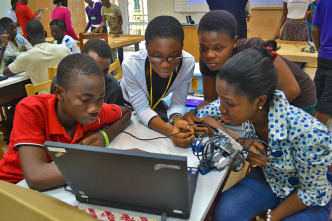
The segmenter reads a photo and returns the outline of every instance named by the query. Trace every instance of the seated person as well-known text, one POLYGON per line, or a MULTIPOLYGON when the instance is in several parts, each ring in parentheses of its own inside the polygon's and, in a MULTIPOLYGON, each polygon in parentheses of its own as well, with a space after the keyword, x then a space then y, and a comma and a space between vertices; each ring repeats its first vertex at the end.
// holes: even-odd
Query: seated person
MULTIPOLYGON (((62 45, 56 45, 50 44, 45 41, 44 30, 43 26, 37 19, 33 19, 27 22, 26 29, 28 41, 35 47, 16 58, 14 62, 4 69, 3 74, 5 76, 11 76, 18 73, 26 71, 29 76, 31 80, 32 84, 36 84, 48 81, 48 67, 57 66, 64 57, 71 54, 70 50, 66 46, 62 45)), ((38 93, 41 94, 49 93, 49 89, 38 93)))
MULTIPOLYGON (((204 102, 199 105, 199 108, 201 108, 209 103, 218 99, 218 96, 216 92, 216 75, 219 70, 225 63, 229 59, 236 54, 242 51, 260 44, 265 44, 265 42, 258 38, 238 39, 235 34, 237 29, 236 19, 229 12, 218 10, 214 10, 205 14, 200 21, 198 30, 199 42, 200 60, 199 62, 202 75, 204 96, 204 102), (224 22, 218 22, 222 20, 224 22)), ((279 76, 277 87, 284 93, 290 104, 300 108, 313 115, 316 99, 316 92, 314 83, 307 73, 304 72, 299 66, 279 55, 274 62, 279 76)), ((206 116, 206 111, 209 111, 208 115, 216 115, 220 116, 220 112, 210 111, 206 107, 200 112, 200 117, 206 116)), ((270 48, 276 42, 270 41, 270 48)), ((194 123, 189 118, 189 123, 194 123)))
POLYGON ((3 61, 3 60, 9 56, 9 52, 6 49, 7 46, 9 41, 10 36, 6 34, 8 33, 6 31, 1 25, 0 27, 0 68, 3 68, 5 65, 3 61))
MULTIPOLYGON (((325 126, 309 114, 297 107, 290 105, 283 92, 276 89, 279 82, 277 70, 274 59, 276 54, 267 49, 262 45, 258 45, 253 48, 248 49, 235 55, 226 62, 217 73, 216 84, 217 93, 220 98, 220 104, 219 109, 222 116, 231 125, 241 124, 246 138, 252 138, 245 141, 246 146, 255 139, 249 150, 253 152, 248 154, 247 161, 256 166, 249 174, 223 193, 212 214, 212 220, 251 220, 255 217, 269 212, 270 220, 292 221, 297 220, 329 220, 331 212, 331 201, 332 187, 327 178, 327 173, 332 162, 332 143, 331 134, 325 126), (268 144, 267 149, 262 145, 261 140, 268 144)), ((224 129, 214 118, 206 117, 203 122, 219 128, 224 129)))
POLYGON ((105 89, 105 85, 102 71, 96 60, 85 54, 74 54, 64 58, 59 64, 57 73, 58 81, 54 88, 55 94, 48 94, 32 96, 25 98, 17 105, 14 120, 14 125, 8 150, 0 162, 0 180, 15 183, 25 179, 31 189, 41 190, 65 184, 65 180, 56 166, 43 147, 44 141, 52 141, 66 143, 105 147, 107 140, 112 140, 119 132, 125 128, 131 117, 130 109, 112 104, 104 104, 105 89), (99 131, 108 126, 105 130, 107 138, 99 131))
POLYGON ((124 60, 122 64, 123 77, 120 82, 123 94, 125 100, 136 112, 141 121, 147 126, 167 136, 178 133, 177 135, 170 137, 176 146, 187 147, 194 136, 193 128, 187 126, 190 130, 179 133, 189 122, 183 120, 183 116, 185 112, 185 106, 191 80, 193 76, 195 61, 193 56, 183 50, 184 31, 180 22, 172 16, 159 16, 150 21, 145 32, 146 50, 136 52, 124 60), (169 109, 167 109, 161 99, 171 93, 173 92, 169 109), (167 124, 168 120, 170 124, 167 124))
MULTIPOLYGON (((117 80, 109 73, 108 73, 112 58, 112 52, 110 47, 105 41, 98 39, 90 39, 84 45, 82 49, 82 53, 88 54, 96 60, 100 66, 103 71, 104 75, 105 83, 105 89, 106 93, 105 95, 104 102, 110 104, 116 104, 124 107, 124 100, 121 88, 117 80)), ((51 93, 55 93, 53 91, 54 86, 57 84, 57 76, 54 76, 51 87, 51 93)))
POLYGON ((10 35, 10 39, 6 49, 10 54, 11 57, 13 55, 16 56, 16 57, 25 52, 33 48, 32 47, 32 46, 22 35, 18 34, 17 33, 16 25, 15 24, 11 19, 7 17, 4 17, 0 19, 0 26, 4 27, 5 28, 8 35, 10 35))
POLYGON ((66 46, 70 49, 72 53, 80 53, 80 51, 75 40, 70 36, 69 35, 65 35, 66 30, 66 24, 63 20, 59 19, 54 19, 56 20, 52 20, 50 24, 51 34, 54 39, 54 43, 52 44, 62 44, 66 46))

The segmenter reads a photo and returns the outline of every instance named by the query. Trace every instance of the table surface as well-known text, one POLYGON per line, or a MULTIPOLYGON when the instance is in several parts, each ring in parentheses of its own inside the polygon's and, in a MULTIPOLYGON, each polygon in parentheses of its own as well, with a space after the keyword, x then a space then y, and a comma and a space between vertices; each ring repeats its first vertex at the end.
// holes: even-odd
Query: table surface
MULTIPOLYGON (((121 134, 114 139, 107 148, 126 149, 131 149, 136 148, 147 152, 156 153, 177 155, 186 156, 188 165, 189 166, 197 167, 199 161, 193 154, 191 148, 181 148, 174 146, 170 139, 160 139, 152 141, 140 141, 126 134, 121 134)), ((199 173, 193 204, 191 211, 191 215, 189 220, 197 221, 198 220, 203 220, 207 213, 222 183, 226 176, 228 169, 221 172, 213 171, 204 176, 199 173)), ((89 204, 79 203, 71 193, 67 192, 62 187, 46 191, 44 193, 63 201, 71 205, 74 205, 103 210, 145 217, 154 218, 159 220, 161 216, 137 212, 89 204)), ((141 123, 138 117, 133 113, 130 124, 126 129, 126 131, 140 138, 152 138, 164 135, 150 129, 141 123)), ((16 185, 18 185, 29 188, 24 180, 16 185)), ((180 221, 184 219, 172 218, 168 218, 169 221, 174 220, 180 221)))
POLYGON ((291 61, 296 62, 304 62, 317 63, 318 52, 311 53, 309 52, 301 52, 301 49, 307 46, 307 42, 293 41, 283 41, 279 40, 278 42, 277 40, 278 46, 278 47, 282 47, 276 52, 280 55, 291 61))
POLYGON ((11 85, 17 83, 22 82, 22 81, 30 79, 28 74, 25 73, 27 72, 21 72, 23 73, 19 73, 15 75, 11 76, 7 79, 2 81, 0 81, 0 88, 11 85))
MULTIPOLYGON (((108 42, 109 46, 113 49, 114 48, 122 47, 133 44, 138 43, 145 40, 145 36, 143 35, 134 35, 120 34, 120 37, 114 37, 114 34, 108 34, 108 42)), ((49 43, 53 43, 54 40, 53 37, 47 37, 46 40, 49 43)), ((83 39, 84 43, 89 39, 83 39)))

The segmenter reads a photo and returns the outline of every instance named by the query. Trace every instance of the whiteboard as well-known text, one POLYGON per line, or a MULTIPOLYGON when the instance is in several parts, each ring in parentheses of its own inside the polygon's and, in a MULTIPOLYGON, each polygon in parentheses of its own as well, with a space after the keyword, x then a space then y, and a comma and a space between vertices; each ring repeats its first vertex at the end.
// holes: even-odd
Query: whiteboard
MULTIPOLYGON (((189 0, 174 0, 174 12, 208 12, 208 6, 206 2, 204 3, 189 3, 191 2, 195 2, 195 1, 189 0)), ((204 2, 202 1, 196 1, 197 2, 204 2)))
POLYGON ((252 8, 259 7, 283 7, 283 0, 251 0, 251 6, 252 8))

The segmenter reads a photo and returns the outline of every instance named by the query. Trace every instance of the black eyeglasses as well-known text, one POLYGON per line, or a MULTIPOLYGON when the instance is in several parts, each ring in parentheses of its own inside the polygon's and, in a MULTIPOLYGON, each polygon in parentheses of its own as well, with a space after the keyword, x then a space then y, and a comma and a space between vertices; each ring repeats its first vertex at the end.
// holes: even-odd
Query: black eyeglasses
POLYGON ((163 58, 151 56, 150 55, 148 51, 148 56, 150 60, 154 62, 158 62, 160 63, 164 61, 165 59, 169 62, 174 62, 172 63, 179 62, 182 58, 182 52, 180 57, 173 57, 163 58))

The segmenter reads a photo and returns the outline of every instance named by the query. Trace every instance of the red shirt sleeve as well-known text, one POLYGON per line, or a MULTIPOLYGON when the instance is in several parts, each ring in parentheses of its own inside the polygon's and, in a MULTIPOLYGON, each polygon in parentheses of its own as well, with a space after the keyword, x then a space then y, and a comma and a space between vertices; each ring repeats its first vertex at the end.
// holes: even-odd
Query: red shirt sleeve
POLYGON ((45 115, 43 112, 45 111, 41 106, 37 105, 31 105, 31 103, 35 103, 30 98, 26 98, 20 102, 17 106, 15 111, 14 124, 13 130, 11 134, 11 142, 13 142, 14 148, 17 148, 17 145, 32 145, 43 146, 46 138, 45 135, 46 131, 45 130, 46 127, 45 122, 45 115))
POLYGON ((67 29, 67 34, 73 38, 73 39, 78 40, 78 38, 72 26, 71 14, 69 10, 70 9, 68 9, 64 16, 65 21, 67 29))
POLYGON ((103 125, 108 125, 116 121, 122 117, 122 110, 119 106, 114 104, 110 104, 104 103, 102 107, 102 109, 99 116, 100 116, 101 120, 103 121, 103 125))

